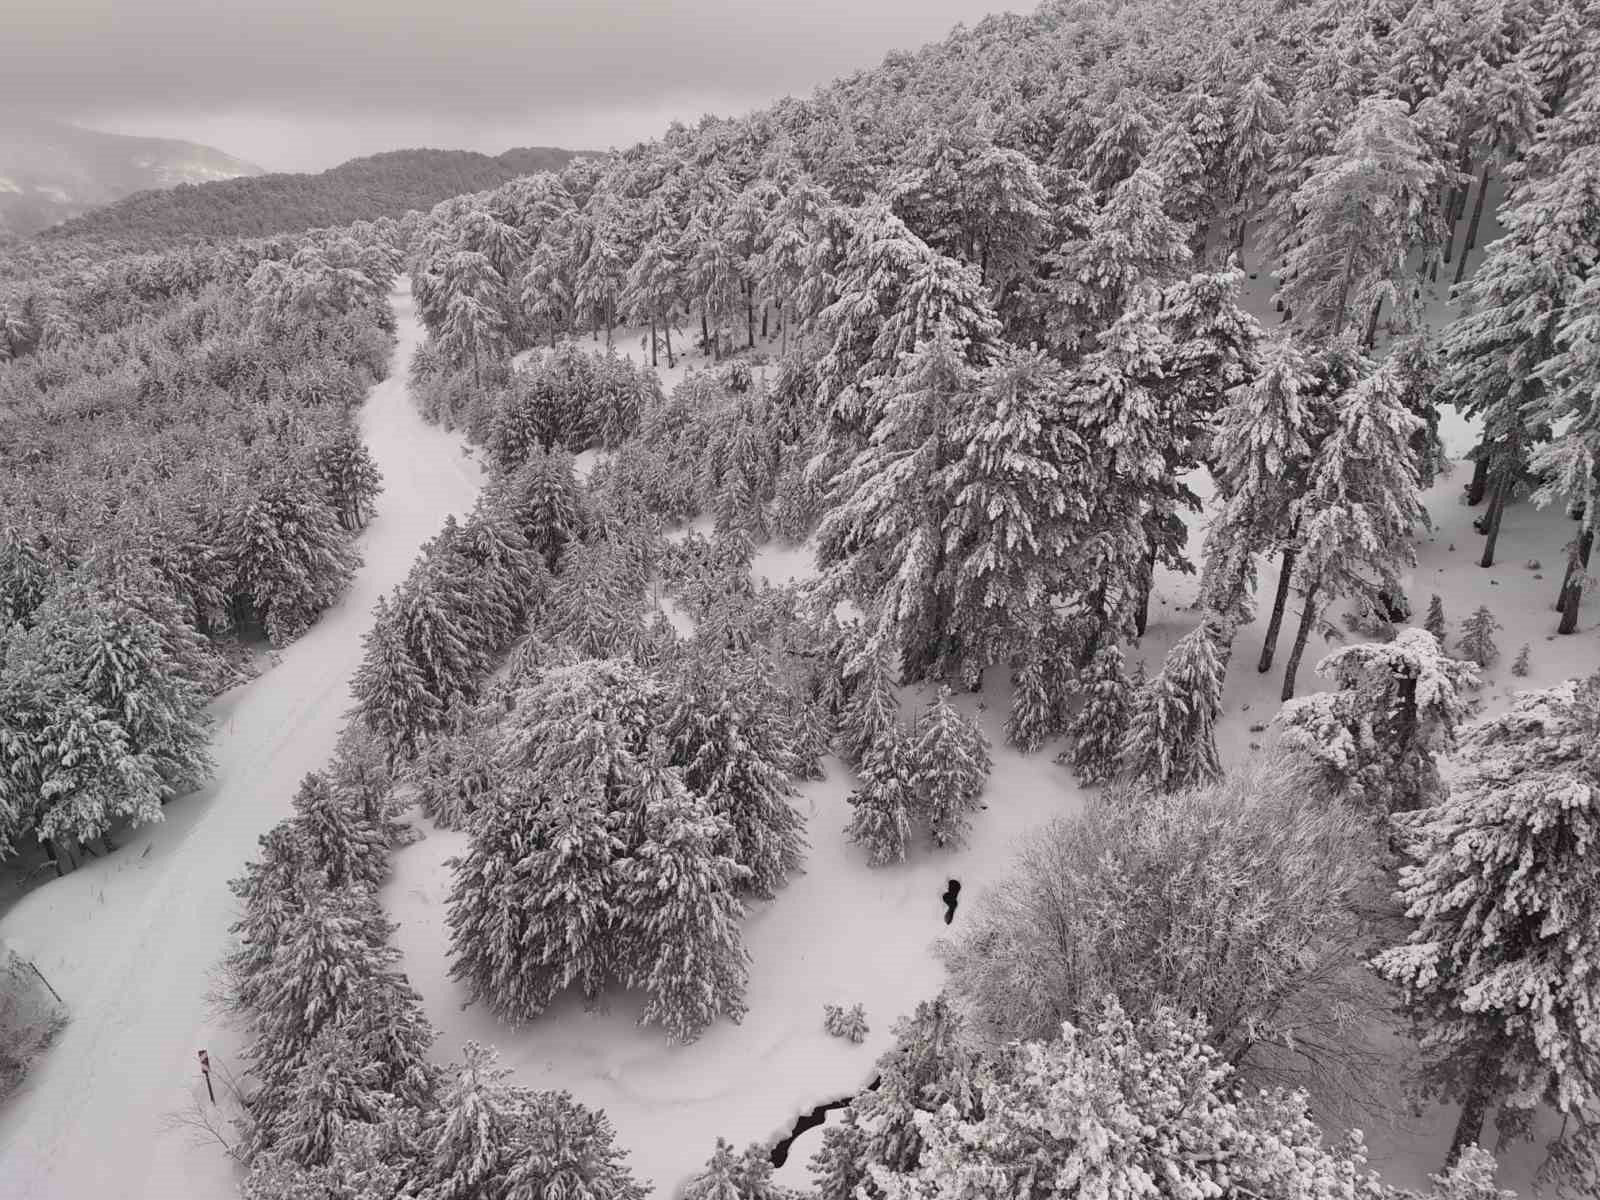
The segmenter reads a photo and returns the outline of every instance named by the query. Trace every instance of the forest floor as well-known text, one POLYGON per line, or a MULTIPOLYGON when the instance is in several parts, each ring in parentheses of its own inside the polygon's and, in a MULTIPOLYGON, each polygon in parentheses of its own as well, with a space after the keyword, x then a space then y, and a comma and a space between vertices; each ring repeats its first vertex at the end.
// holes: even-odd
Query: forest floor
POLYGON ((172 1118, 206 1101, 196 1051, 208 1048, 214 1064, 238 1063, 238 1040, 206 999, 236 911, 227 884, 254 854, 258 837, 288 814, 299 779, 329 762, 351 701, 349 689, 375 601, 404 579, 422 545, 451 513, 464 516, 476 498, 482 474, 458 438, 424 422, 406 392, 406 368, 420 335, 406 280, 393 296, 400 327, 389 378, 374 387, 360 415, 364 437, 385 479, 376 517, 358 540, 364 563, 346 594, 262 676, 219 697, 213 704, 215 777, 203 790, 171 801, 164 821, 123 836, 120 849, 30 893, 0 920, 0 939, 34 961, 64 997, 72 1019, 18 1093, 0 1111, 0 1192, 9 1200, 220 1198, 234 1194, 233 1166, 214 1142, 204 1143, 172 1118))

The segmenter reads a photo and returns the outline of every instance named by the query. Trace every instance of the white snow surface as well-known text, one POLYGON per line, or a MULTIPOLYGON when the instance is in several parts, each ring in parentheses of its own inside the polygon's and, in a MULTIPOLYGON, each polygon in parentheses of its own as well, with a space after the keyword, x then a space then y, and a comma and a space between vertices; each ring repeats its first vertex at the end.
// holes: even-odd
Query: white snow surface
POLYGON ((23 945, 67 1001, 72 1021, 0 1115, 0 1194, 8 1200, 171 1200, 235 1195, 234 1167, 218 1146, 169 1127, 169 1116, 206 1097, 195 1052, 208 1047, 214 1064, 238 1067, 239 1040, 207 1005, 211 974, 225 951, 236 904, 226 885, 255 853, 257 837, 289 813, 299 779, 329 761, 350 702, 349 687, 374 602, 405 578, 420 548, 451 512, 464 516, 479 491, 481 472, 455 436, 424 423, 405 391, 405 367, 420 337, 406 280, 392 297, 400 321, 390 377, 373 388, 361 416, 364 437, 385 479, 376 517, 358 541, 364 562, 345 597, 282 654, 279 666, 214 702, 216 777, 202 790, 169 803, 165 821, 125 836, 119 850, 31 893, 0 921, 0 938, 23 945))

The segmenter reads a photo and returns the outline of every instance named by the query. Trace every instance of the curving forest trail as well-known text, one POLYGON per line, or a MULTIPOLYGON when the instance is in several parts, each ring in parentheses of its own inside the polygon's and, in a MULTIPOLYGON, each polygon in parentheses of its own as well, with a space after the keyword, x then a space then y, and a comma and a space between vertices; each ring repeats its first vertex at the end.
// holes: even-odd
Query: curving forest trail
POLYGON ((207 996, 235 911, 227 883, 254 853, 257 838, 288 813, 300 777, 328 762, 351 700, 349 690, 374 602, 405 578, 421 546, 451 513, 464 516, 477 496, 482 474, 457 437, 422 421, 407 393, 405 371, 420 335, 407 279, 392 294, 399 330, 389 378, 373 387, 360 418, 365 438, 385 480, 376 515, 357 543, 365 561, 347 594, 261 677, 224 695, 213 704, 215 776, 205 789, 170 803, 166 821, 129 835, 116 853, 32 892, 0 921, 0 938, 35 961, 71 1009, 71 1022, 0 1114, 0 1191, 10 1200, 76 1200, 85 1196, 161 1200, 233 1195, 232 1166, 218 1146, 171 1122, 206 1092, 197 1070, 196 1051, 208 1047, 214 1064, 237 1063, 238 1039, 211 1010, 207 996))

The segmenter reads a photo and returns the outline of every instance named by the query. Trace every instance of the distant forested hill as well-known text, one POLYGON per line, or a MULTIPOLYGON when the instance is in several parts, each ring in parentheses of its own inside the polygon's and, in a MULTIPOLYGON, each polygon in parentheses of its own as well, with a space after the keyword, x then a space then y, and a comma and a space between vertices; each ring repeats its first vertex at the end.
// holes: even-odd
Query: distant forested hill
POLYGON ((400 215, 412 209, 426 210, 448 197, 491 189, 519 176, 562 167, 579 152, 545 147, 515 148, 495 157, 474 152, 425 149, 401 150, 355 159, 318 174, 276 173, 249 178, 141 192, 50 229, 40 236, 52 239, 160 243, 203 237, 257 237, 400 215))

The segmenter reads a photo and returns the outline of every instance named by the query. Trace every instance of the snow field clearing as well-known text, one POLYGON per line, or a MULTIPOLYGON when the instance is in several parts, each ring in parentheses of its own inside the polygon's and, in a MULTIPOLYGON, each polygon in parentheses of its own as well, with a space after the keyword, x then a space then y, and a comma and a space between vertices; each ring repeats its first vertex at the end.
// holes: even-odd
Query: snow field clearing
POLYGON ((328 763, 350 702, 348 684, 360 657, 373 603, 405 577, 422 545, 451 513, 465 515, 476 497, 482 474, 455 436, 423 422, 405 388, 405 367, 421 335, 404 279, 393 297, 400 325, 389 377, 373 388, 360 416, 364 437, 385 479, 376 517, 356 543, 365 561, 346 595, 282 654, 280 665, 213 703, 215 776, 204 789, 171 802, 163 822, 120 836, 121 849, 30 893, 0 921, 0 939, 36 962, 66 1000, 73 1019, 0 1114, 0 1194, 7 1200, 79 1200, 88 1196, 133 1200, 231 1196, 235 1191, 234 1165, 215 1142, 199 1142, 167 1119, 206 1094, 196 1066, 196 1050, 208 1047, 214 1063, 239 1069, 239 1042, 211 1009, 206 997, 236 912, 227 884, 255 854, 257 837, 291 812, 291 799, 303 775, 328 763))

